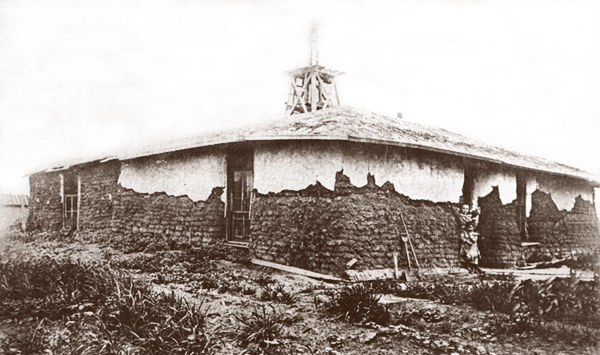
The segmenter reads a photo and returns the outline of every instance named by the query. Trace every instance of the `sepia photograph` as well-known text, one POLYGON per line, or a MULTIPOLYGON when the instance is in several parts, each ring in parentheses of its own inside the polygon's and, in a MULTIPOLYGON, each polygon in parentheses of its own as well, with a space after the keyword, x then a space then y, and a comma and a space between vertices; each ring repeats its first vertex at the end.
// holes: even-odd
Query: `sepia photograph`
POLYGON ((600 354, 600 211, 594 200, 600 189, 600 0, 221 0, 0 0, 0 354, 80 355, 193 354, 262 355, 587 355, 600 354))

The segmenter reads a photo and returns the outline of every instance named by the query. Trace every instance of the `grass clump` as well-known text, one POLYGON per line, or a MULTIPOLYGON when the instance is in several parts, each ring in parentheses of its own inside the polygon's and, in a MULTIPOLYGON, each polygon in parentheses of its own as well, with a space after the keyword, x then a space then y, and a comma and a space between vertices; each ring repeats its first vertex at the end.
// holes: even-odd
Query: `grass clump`
POLYGON ((294 320, 285 314, 278 312, 274 307, 270 306, 270 310, 264 305, 260 308, 255 308, 250 315, 240 315, 236 316, 239 325, 235 339, 243 347, 247 348, 250 354, 277 353, 276 348, 280 344, 279 340, 284 336, 284 326, 292 323, 294 320))
POLYGON ((99 266, 89 265, 67 259, 40 258, 32 260, 13 260, 8 262, 0 263, 0 317, 18 318, 23 317, 35 317, 55 319, 71 314, 81 307, 85 308, 90 305, 103 305, 115 286, 115 278, 119 279, 120 276, 99 266))
POLYGON ((378 324, 385 325, 389 323, 391 317, 388 308, 384 305, 379 303, 381 296, 372 288, 362 284, 351 286, 345 286, 329 293, 330 302, 327 308, 329 313, 334 314, 341 318, 351 322, 373 322, 378 324))

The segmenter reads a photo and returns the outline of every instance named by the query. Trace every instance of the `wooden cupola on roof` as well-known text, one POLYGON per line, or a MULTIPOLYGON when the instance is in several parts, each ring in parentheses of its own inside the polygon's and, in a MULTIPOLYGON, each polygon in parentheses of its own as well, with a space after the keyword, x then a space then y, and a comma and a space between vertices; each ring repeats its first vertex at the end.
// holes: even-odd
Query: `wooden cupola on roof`
POLYGON ((288 71, 291 79, 291 87, 288 101, 286 104, 286 114, 291 115, 298 113, 314 112, 332 106, 339 106, 340 104, 336 86, 336 77, 344 73, 328 69, 318 63, 318 25, 313 24, 311 31, 311 47, 309 65, 307 66, 288 71))

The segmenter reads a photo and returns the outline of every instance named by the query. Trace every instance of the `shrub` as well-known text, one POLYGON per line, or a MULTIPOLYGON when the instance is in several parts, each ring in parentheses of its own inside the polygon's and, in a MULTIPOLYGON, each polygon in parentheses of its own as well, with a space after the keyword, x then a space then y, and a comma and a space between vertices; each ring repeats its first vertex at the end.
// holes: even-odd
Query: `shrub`
POLYGON ((492 281, 488 282, 481 280, 466 288, 461 296, 460 303, 464 303, 472 305, 475 308, 482 311, 486 311, 490 310, 508 314, 512 312, 513 305, 509 296, 516 286, 515 281, 492 281))

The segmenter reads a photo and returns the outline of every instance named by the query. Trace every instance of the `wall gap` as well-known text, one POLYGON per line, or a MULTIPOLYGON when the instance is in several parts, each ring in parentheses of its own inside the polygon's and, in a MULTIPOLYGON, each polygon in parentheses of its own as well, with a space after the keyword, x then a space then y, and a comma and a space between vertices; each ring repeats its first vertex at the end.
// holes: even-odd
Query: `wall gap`
POLYGON ((518 172, 516 177, 517 181, 516 187, 517 199, 516 210, 517 222, 519 229, 522 242, 523 241, 528 241, 529 237, 527 227, 527 178, 526 174, 522 172, 518 172))
POLYGON ((462 199, 461 203, 467 204, 471 207, 475 207, 476 203, 474 193, 475 181, 476 175, 476 171, 474 167, 470 165, 465 165, 464 172, 464 182, 462 190, 462 199))

